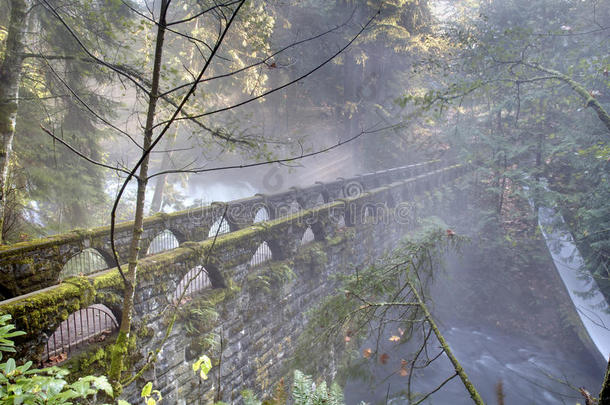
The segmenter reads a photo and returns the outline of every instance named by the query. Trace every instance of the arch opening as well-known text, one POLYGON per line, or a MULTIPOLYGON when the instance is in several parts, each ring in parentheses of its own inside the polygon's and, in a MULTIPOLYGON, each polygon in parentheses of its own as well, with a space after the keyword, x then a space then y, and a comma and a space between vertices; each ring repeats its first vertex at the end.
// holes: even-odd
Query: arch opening
POLYGON ((302 237, 301 241, 301 245, 305 245, 315 241, 315 237, 314 233, 311 227, 308 227, 305 231, 302 237))
POLYGON ((182 304, 189 297, 196 293, 213 287, 207 270, 203 266, 199 265, 189 270, 183 277, 178 284, 177 287, 172 296, 172 302, 179 304, 182 304), (177 301, 182 297, 182 303, 177 301))
POLYGON ((277 212, 277 217, 282 217, 291 215, 297 213, 301 210, 301 206, 298 201, 294 200, 289 204, 283 204, 278 207, 277 212))
POLYGON ((76 254, 66 262, 61 271, 59 277, 60 281, 74 276, 91 274, 109 268, 108 264, 102 255, 96 250, 92 248, 88 248, 76 254))
POLYGON ((214 237, 217 233, 218 231, 218 235, 220 235, 225 234, 230 232, 230 226, 226 218, 220 217, 213 223, 208 233, 208 238, 210 238, 214 237))
POLYGON ((254 222, 255 223, 267 221, 269 220, 269 214, 266 208, 262 207, 256 212, 253 223, 254 222))
POLYGON ((258 266, 267 261, 272 260, 273 256, 270 248, 267 242, 265 241, 260 244, 255 252, 252 257, 249 263, 250 267, 254 267, 258 266))
POLYGON ((48 339, 44 348, 42 360, 44 365, 52 365, 60 363, 66 360, 73 351, 88 344, 104 341, 108 335, 118 329, 118 323, 115 317, 109 308, 101 304, 95 304, 86 308, 78 310, 69 315, 67 319, 62 322, 48 339))
POLYGON ((156 254, 165 251, 174 249, 179 247, 179 242, 175 235, 171 231, 166 229, 154 237, 150 243, 147 250, 147 255, 156 254))

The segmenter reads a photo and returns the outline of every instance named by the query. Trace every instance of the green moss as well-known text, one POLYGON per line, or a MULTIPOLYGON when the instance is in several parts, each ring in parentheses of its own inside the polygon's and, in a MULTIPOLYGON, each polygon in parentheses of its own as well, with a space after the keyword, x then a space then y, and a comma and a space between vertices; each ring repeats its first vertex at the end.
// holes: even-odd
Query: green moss
POLYGON ((28 334, 37 335, 47 330, 59 320, 65 320, 69 314, 92 303, 95 296, 95 293, 91 285, 85 278, 71 278, 63 283, 41 291, 5 301, 0 307, 0 312, 11 314, 16 321, 18 326, 28 334))
POLYGON ((92 375, 101 375, 106 374, 109 363, 107 360, 110 358, 110 349, 111 345, 106 342, 104 344, 100 343, 88 347, 87 350, 82 352, 77 355, 70 358, 64 365, 67 369, 71 371, 70 380, 74 381, 83 376, 92 375))
POLYGON ((257 294, 259 291, 276 296, 277 296, 282 286, 287 282, 293 279, 295 276, 294 272, 290 266, 295 263, 288 261, 282 262, 266 262, 257 269, 258 271, 249 274, 246 279, 247 285, 250 291, 257 294))
MULTIPOLYGON (((297 255, 295 256, 294 261, 295 263, 307 265, 312 270, 316 269, 320 269, 328 263, 328 257, 326 252, 326 248, 328 245, 328 241, 324 242, 315 242, 301 247, 297 255)), ((345 240, 341 238, 341 243, 345 240)))

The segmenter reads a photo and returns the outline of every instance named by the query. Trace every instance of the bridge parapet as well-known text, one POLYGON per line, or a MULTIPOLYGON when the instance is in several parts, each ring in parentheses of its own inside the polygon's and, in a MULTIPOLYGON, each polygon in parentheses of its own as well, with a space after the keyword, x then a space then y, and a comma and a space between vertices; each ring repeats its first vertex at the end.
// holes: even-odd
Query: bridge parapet
MULTIPOLYGON (((258 211, 262 209, 266 210, 268 218, 273 219, 296 211, 297 205, 299 209, 307 209, 342 198, 354 196, 367 190, 440 167, 440 161, 436 160, 376 172, 347 179, 340 179, 325 183, 317 183, 308 187, 286 191, 267 196, 259 195, 226 203, 213 203, 209 206, 195 206, 185 210, 169 214, 158 214, 144 219, 141 252, 146 253, 152 240, 166 230, 170 230, 180 244, 186 241, 200 241, 207 238, 214 223, 221 217, 227 204, 227 221, 231 231, 236 231, 252 224, 258 211)), ((0 247, 0 295, 6 298, 17 296, 41 289, 58 283, 62 277, 62 270, 68 261, 86 249, 92 249, 100 255, 109 267, 116 266, 110 247, 110 231, 108 226, 86 230, 77 230, 61 235, 0 247)), ((115 240, 120 262, 123 263, 127 255, 133 225, 130 221, 118 224, 115 229, 115 240)))

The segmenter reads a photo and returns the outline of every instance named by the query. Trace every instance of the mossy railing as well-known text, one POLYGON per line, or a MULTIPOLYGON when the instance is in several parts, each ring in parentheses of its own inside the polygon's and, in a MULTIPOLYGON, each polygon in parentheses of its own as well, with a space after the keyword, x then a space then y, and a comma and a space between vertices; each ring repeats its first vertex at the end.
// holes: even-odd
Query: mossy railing
MULTIPOLYGON (((161 213, 144 219, 141 252, 146 252, 151 241, 163 231, 168 230, 175 235, 179 243, 190 241, 200 241, 207 238, 210 228, 221 215, 227 205, 227 219, 231 232, 251 225, 258 210, 262 208, 266 209, 271 219, 277 218, 286 212, 290 212, 289 207, 296 201, 302 209, 308 209, 316 205, 321 198, 325 203, 350 196, 349 192, 360 192, 424 173, 439 167, 441 162, 436 160, 367 174, 345 179, 340 178, 332 182, 320 183, 304 188, 293 188, 287 191, 269 195, 258 194, 252 197, 224 203, 213 203, 208 206, 200 206, 169 214, 161 213)), ((88 248, 93 249, 103 257, 109 267, 117 266, 110 247, 110 230, 108 226, 87 230, 77 230, 64 234, 0 247, 0 298, 9 298, 41 289, 58 283, 64 265, 73 257, 88 248)), ((115 243, 120 260, 126 257, 133 225, 131 221, 118 224, 115 229, 115 243)))

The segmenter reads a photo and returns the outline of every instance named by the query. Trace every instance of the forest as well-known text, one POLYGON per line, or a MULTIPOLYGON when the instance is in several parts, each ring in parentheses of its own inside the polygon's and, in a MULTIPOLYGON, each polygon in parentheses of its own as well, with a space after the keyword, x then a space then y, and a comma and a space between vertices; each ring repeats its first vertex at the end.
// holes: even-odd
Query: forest
POLYGON ((610 404, 610 2, 606 0, 0 0, 0 181, 0 404, 138 403, 339 404, 610 404))

